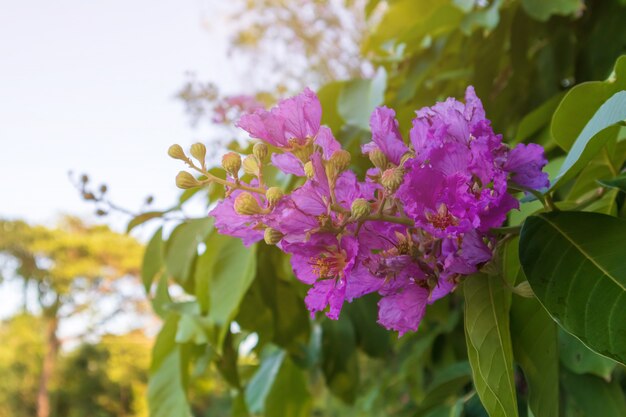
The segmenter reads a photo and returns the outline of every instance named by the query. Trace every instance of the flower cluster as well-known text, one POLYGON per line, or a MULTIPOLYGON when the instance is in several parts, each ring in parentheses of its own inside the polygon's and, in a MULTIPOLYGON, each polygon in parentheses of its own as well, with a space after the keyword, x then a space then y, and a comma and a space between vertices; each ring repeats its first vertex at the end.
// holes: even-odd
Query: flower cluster
POLYGON ((401 135, 393 109, 378 107, 370 118, 372 140, 361 148, 373 164, 362 181, 349 169, 351 156, 334 137, 330 129, 320 124, 322 109, 316 94, 307 89, 298 96, 282 101, 270 111, 258 110, 241 118, 237 125, 259 141, 254 147, 254 152, 243 160, 235 152, 225 155, 222 162, 228 176, 226 180, 208 179, 226 184, 226 197, 210 212, 220 233, 242 238, 246 246, 263 239, 289 254, 296 278, 311 286, 304 302, 312 313, 323 311, 332 319, 338 319, 343 303, 373 292, 380 293, 378 322, 387 328, 403 333, 417 329, 428 305, 454 290, 462 277, 473 273, 492 258, 495 240, 492 230, 502 225, 509 211, 518 207, 518 202, 508 191, 513 183, 517 189, 536 190, 548 186, 548 177, 541 169, 547 163, 539 145, 520 145, 510 150, 494 132, 472 87, 468 87, 464 103, 451 99, 417 111, 407 142, 401 135), (264 184, 262 169, 269 162, 285 173, 301 177, 301 185, 290 193, 264 184), (254 179, 247 183, 238 178, 241 166, 254 179))

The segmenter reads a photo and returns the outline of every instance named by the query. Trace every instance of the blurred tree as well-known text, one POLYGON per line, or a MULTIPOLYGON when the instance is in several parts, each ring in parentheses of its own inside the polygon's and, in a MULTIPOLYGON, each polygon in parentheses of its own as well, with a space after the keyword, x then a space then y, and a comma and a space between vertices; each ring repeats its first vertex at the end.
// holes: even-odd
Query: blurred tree
POLYGON ((88 226, 76 217, 65 217, 58 228, 52 229, 41 226, 32 226, 22 221, 0 221, 0 254, 4 255, 12 269, 10 276, 22 281, 25 289, 24 310, 32 310, 40 313, 44 332, 44 351, 37 395, 37 417, 47 417, 51 415, 50 393, 61 342, 57 334, 60 321, 79 314, 91 314, 92 320, 96 321, 96 331, 108 320, 121 312, 137 308, 141 303, 139 298, 121 296, 114 281, 138 275, 142 246, 131 237, 115 233, 105 226, 88 226), (111 312, 97 307, 100 301, 107 296, 115 301, 115 307, 111 312), (29 306, 31 301, 36 302, 36 309, 29 306))

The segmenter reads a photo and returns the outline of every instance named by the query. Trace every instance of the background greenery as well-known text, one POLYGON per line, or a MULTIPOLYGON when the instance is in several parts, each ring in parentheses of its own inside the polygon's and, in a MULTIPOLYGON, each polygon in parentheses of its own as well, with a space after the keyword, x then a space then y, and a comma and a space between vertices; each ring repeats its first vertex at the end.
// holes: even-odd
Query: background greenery
MULTIPOLYGON (((405 138, 415 110, 451 96, 460 98, 467 85, 474 85, 495 128, 508 143, 533 142, 543 144, 550 159, 551 195, 561 213, 547 213, 540 202, 526 197, 519 212, 510 214, 509 226, 523 225, 521 236, 511 236, 499 247, 496 261, 480 275, 468 279, 454 294, 433 304, 418 332, 398 338, 376 324, 376 296, 368 296, 346 306, 339 320, 311 319, 302 302, 306 289, 292 274, 287 258, 275 248, 260 243, 246 250, 239 241, 216 234, 209 218, 184 219, 182 208, 199 200, 208 207, 223 195, 219 187, 185 191, 174 206, 141 214, 130 221, 129 230, 148 222, 157 230, 145 249, 140 269, 138 246, 123 237, 82 225, 83 233, 46 230, 16 222, 20 234, 4 224, 0 249, 12 261, 13 275, 41 291, 40 305, 1 324, 0 370, 0 416, 36 415, 45 359, 52 349, 56 364, 45 389, 51 404, 49 415, 251 416, 536 416, 626 416, 626 301, 624 177, 626 154, 626 61, 625 0, 491 0, 429 0, 311 2, 277 1, 248 2, 240 13, 243 24, 233 45, 275 78, 259 78, 258 99, 267 103, 310 84, 317 89, 324 110, 323 119, 353 156, 353 169, 363 174, 368 160, 358 157, 361 144, 369 140, 368 121, 371 110, 382 103, 396 109, 405 138), (79 342, 74 350, 57 352, 53 324, 63 300, 74 312, 76 295, 125 276, 140 279, 153 311, 163 321, 155 340, 138 331, 121 336, 99 335, 96 342, 79 342), (69 268, 58 273, 34 261, 56 257, 69 268), (114 241, 102 246, 88 238, 100 232, 114 241), (272 54, 272 47, 283 42, 294 55, 272 54), (69 252, 87 261, 65 260, 69 252), (338 39, 348 43, 338 50, 338 39)), ((211 86, 193 81, 180 94, 195 119, 208 120, 220 95, 211 86)), ((264 176, 287 189, 297 186, 292 179, 270 170, 264 176)), ((233 140, 229 149, 250 154, 249 144, 233 140)), ((103 203, 97 190, 88 199, 103 203)))

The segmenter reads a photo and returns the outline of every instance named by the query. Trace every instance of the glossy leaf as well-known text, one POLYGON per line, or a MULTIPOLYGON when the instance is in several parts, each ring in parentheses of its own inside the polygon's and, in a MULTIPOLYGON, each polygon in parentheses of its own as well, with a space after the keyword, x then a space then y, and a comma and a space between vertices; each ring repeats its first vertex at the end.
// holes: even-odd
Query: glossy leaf
POLYGON ((174 279, 182 283, 186 281, 197 253, 198 245, 204 240, 211 230, 213 222, 211 218, 200 218, 187 221, 177 226, 171 234, 165 249, 165 263, 168 271, 174 279))
POLYGON ((143 259, 141 273, 142 281, 146 292, 149 292, 154 279, 163 266, 163 248, 164 246, 162 236, 162 228, 159 228, 154 234, 150 240, 146 248, 143 259))
POLYGON ((285 359, 286 354, 284 350, 276 350, 263 358, 260 366, 246 387, 245 392, 245 400, 249 411, 253 413, 263 413, 265 408, 265 402, 268 395, 280 370, 282 364, 285 359))
POLYGON ((369 122, 370 116, 375 107, 381 105, 384 100, 384 94, 386 87, 386 73, 381 68, 372 79, 363 79, 350 81, 345 84, 339 95, 338 102, 338 112, 346 123, 360 128, 365 130, 369 130, 369 122))
POLYGON ((465 298, 465 330, 469 361, 471 366, 475 388, 485 408, 491 417, 518 417, 513 368, 513 356, 509 326, 510 293, 506 291, 503 280, 497 276, 488 276, 481 274, 476 274, 468 278, 463 285, 463 291, 465 298))
POLYGON ((517 296, 513 296, 511 311, 511 333, 515 360, 522 367, 529 389, 529 406, 535 416, 552 417, 559 417, 559 371, 558 360, 557 327, 555 323, 535 298, 525 298, 517 296))
POLYGON ((522 0, 522 5, 525 11, 532 17, 538 20, 544 21, 549 19, 553 15, 575 15, 583 10, 585 6, 583 0, 552 0, 548 1, 542 0, 522 0))
POLYGON ((616 381, 609 383, 591 375, 578 375, 564 371, 563 379, 563 384, 567 394, 569 409, 567 415, 572 415, 584 417, 622 417, 626 415, 626 401, 623 392, 616 381))
POLYGON ((598 180, 598 182, 602 185, 607 187, 617 189, 626 192, 626 173, 623 173, 613 178, 609 179, 598 180))
POLYGON ((562 330, 559 333, 559 354, 561 363, 572 372, 579 374, 583 374, 588 373, 596 375, 608 381, 617 363, 610 359, 600 355, 591 350, 575 337, 562 330))
MULTIPOLYGON (((616 93, 626 90, 626 56, 622 56, 617 60, 613 77, 606 81, 596 81, 583 83, 572 88, 562 100, 553 117, 551 127, 552 134, 557 143, 565 150, 569 150, 601 106, 616 93)), ((588 126, 590 132, 593 126, 588 126)))
POLYGON ((536 295, 548 312, 567 330, 597 352, 621 362, 626 363, 626 296, 626 270, 624 260, 626 249, 626 222, 609 216, 593 213, 567 212, 553 212, 530 217, 525 222, 521 232, 520 249, 520 259, 525 273, 536 295))
POLYGON ((552 186, 554 188, 571 178, 590 160, 595 156, 610 139, 615 137, 618 132, 615 128, 609 128, 614 124, 626 119, 626 91, 622 91, 615 94, 604 103, 600 107, 585 126, 573 144, 552 186))

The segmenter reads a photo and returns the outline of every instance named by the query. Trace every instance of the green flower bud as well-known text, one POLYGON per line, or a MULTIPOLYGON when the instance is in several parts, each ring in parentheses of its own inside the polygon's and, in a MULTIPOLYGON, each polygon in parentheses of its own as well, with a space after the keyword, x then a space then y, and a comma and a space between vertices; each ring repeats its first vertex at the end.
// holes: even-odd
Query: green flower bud
POLYGON ((270 187, 266 192, 266 197, 270 205, 274 205, 282 198, 284 194, 282 190, 278 187, 270 187))
POLYGON ((367 216, 371 213, 371 209, 370 204, 364 198, 359 198, 354 200, 351 206, 351 217, 356 220, 360 220, 367 216))
POLYGON ((264 241, 269 245, 274 245, 280 242, 284 235, 280 232, 276 230, 269 227, 267 227, 264 231, 264 241))
POLYGON ((351 159, 351 155, 348 151, 344 150, 336 150, 331 156, 329 161, 335 170, 336 173, 340 173, 344 171, 349 167, 351 159))
POLYGON ((239 170, 241 167, 242 162, 239 154, 234 152, 229 152, 222 157, 222 166, 226 172, 233 176, 233 177, 237 178, 239 170))
POLYGON ((177 144, 175 144, 170 146, 168 150, 168 154, 171 158, 180 160, 185 161, 189 160, 188 159, 181 146, 177 144))
POLYGON ((315 174, 313 165, 311 161, 309 161, 304 164, 304 171, 307 178, 311 179, 313 178, 315 174))
POLYGON ((191 146, 190 151, 191 155, 203 165, 204 165, 206 157, 206 147, 204 144, 200 143, 196 143, 191 146))
POLYGON ((382 171, 386 169, 388 162, 387 158, 383 152, 379 149, 375 149, 371 151, 370 151, 368 155, 370 160, 374 166, 382 171))
POLYGON ((255 177, 259 175, 260 171, 260 168, 257 159, 254 155, 249 155, 244 158, 244 159, 242 164, 244 172, 251 175, 255 176, 255 177))
POLYGON ((201 185, 201 184, 194 176, 189 173, 185 171, 180 171, 176 177, 176 183, 177 187, 183 189, 187 189, 194 188, 201 185))
POLYGON ((380 181, 383 186, 390 192, 395 192, 402 183, 403 179, 404 171, 400 168, 391 168, 386 170, 382 173, 380 181))
POLYGON ((260 163, 265 163, 269 152, 268 146, 265 143, 259 142, 253 146, 253 153, 254 155, 260 163))
POLYGON ((244 215, 250 215, 259 214, 263 211, 258 202, 251 194, 247 192, 243 192, 236 197, 234 203, 234 209, 237 214, 244 215))

